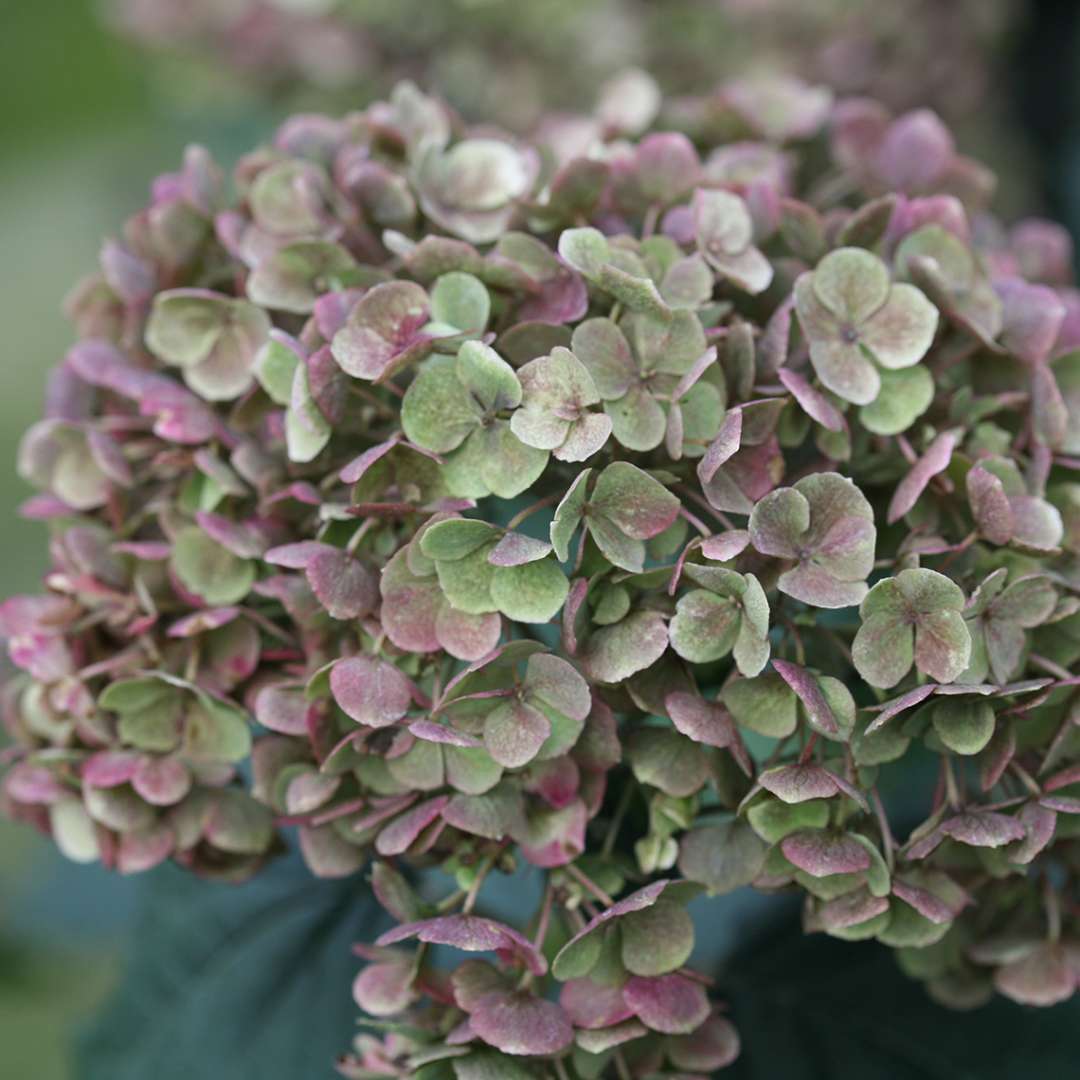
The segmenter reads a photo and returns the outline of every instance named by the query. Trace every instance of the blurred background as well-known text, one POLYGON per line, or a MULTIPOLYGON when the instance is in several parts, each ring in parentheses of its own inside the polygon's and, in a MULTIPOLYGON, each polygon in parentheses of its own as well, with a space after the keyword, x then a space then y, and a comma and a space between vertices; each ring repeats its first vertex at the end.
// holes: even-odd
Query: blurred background
MULTIPOLYGON (((184 144, 197 139, 227 164, 268 134, 276 120, 296 110, 340 111, 362 106, 404 75, 442 93, 467 116, 525 129, 547 108, 588 108, 604 81, 629 64, 648 69, 668 94, 704 94, 720 81, 777 69, 831 85, 838 93, 870 93, 897 109, 933 107, 952 125, 962 150, 986 161, 1000 176, 999 208, 1006 217, 1042 213, 1080 226, 1080 104, 1072 75, 1078 54, 1079 5, 1073 0, 583 0, 38 0, 2 0, 4 61, 0 68, 0 320, 8 343, 0 405, 0 459, 13 464, 20 434, 39 414, 46 373, 71 341, 60 302, 81 275, 93 269, 102 240, 143 203, 150 178, 177 165, 184 144)), ((74 1077, 72 1036, 105 998, 122 965, 124 932, 133 911, 133 883, 94 868, 68 866, 32 833, 0 821, 0 1076, 52 1080, 74 1077)), ((18 519, 15 508, 28 493, 7 464, 0 471, 0 514, 6 540, 0 583, 2 595, 35 590, 47 560, 41 526, 18 519)))

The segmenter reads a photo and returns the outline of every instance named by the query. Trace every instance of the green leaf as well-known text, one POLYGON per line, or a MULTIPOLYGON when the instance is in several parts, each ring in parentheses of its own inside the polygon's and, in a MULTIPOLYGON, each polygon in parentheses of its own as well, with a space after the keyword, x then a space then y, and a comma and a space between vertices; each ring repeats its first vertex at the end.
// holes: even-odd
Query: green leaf
POLYGON ((1050 1009, 1021 1009, 999 997, 976 1011, 955 1011, 936 1003, 921 985, 901 973, 891 953, 874 942, 847 943, 819 935, 805 936, 795 919, 768 933, 753 935, 726 961, 726 970, 737 974, 726 987, 731 1019, 740 1032, 744 1054, 724 1073, 733 1080, 780 1076, 788 1080, 813 1080, 817 1077, 857 1077, 861 1080, 949 1080, 960 1077, 982 1080, 1010 1080, 1029 1073, 1050 1080, 1066 1080, 1074 1073, 1080 1001, 1050 1009), (881 1001, 888 1001, 887 1015, 882 1014, 881 1001))
POLYGON ((273 863, 256 879, 241 886, 202 880, 173 865, 164 865, 139 880, 139 911, 129 947, 127 971, 111 1001, 80 1041, 76 1074, 80 1080, 175 1080, 195 1076, 209 1080, 251 1076, 264 1080, 287 1080, 329 1072, 333 1059, 349 1048, 357 1013, 348 989, 359 968, 350 948, 354 941, 370 941, 391 923, 359 877, 338 881, 314 880, 295 857, 273 863))

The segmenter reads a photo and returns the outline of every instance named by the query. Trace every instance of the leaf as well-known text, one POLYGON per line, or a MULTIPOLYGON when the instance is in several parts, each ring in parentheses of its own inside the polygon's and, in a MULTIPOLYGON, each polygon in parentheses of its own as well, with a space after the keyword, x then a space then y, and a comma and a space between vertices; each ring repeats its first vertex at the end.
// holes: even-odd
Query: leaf
POLYGON ((756 1080, 761 1076, 782 1076, 789 1080, 808 1080, 820 1076, 857 1076, 862 1080, 943 1080, 964 1075, 983 1080, 1010 1080, 1030 1068, 1043 1077, 1065 1080, 1073 1070, 1076 1048, 1075 1025, 1080 1014, 1080 1001, 1051 1010, 1023 1010, 1000 998, 974 1011, 955 1011, 936 1003, 919 984, 902 973, 891 954, 874 942, 848 943, 820 935, 805 936, 794 918, 780 928, 751 935, 728 962, 727 969, 735 974, 723 988, 731 1006, 730 1016, 743 1042, 743 1056, 724 1071, 733 1080, 756 1080), (880 1010, 881 1000, 889 1001, 887 1017, 880 1010), (844 1024, 832 1022, 843 1015, 844 1024))
POLYGON ((356 1016, 349 990, 357 966, 349 948, 355 940, 368 940, 389 922, 370 893, 357 878, 338 882, 313 881, 295 857, 272 864, 256 879, 240 886, 202 880, 167 864, 139 879, 137 916, 128 953, 127 970, 110 1003, 79 1042, 77 1075, 84 1080, 144 1080, 149 1075, 171 1080, 194 1075, 208 1078, 257 1075, 263 1080, 292 1080, 330 1062, 348 1047, 356 1016))

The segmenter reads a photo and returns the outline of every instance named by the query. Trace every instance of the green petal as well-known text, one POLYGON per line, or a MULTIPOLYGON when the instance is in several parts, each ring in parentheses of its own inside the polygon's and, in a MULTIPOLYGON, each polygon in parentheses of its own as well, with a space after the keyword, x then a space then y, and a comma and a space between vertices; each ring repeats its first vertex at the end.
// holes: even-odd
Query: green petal
POLYGON ((848 247, 832 251, 819 262, 813 273, 813 286, 816 297, 835 317, 857 327, 876 312, 885 304, 889 294, 890 282, 888 269, 878 257, 862 248, 848 247))
POLYGON ((736 679, 729 683, 722 692, 721 699, 738 724, 763 735, 776 738, 783 738, 793 733, 797 725, 797 699, 794 693, 779 675, 771 671, 756 677, 736 679))
MULTIPOLYGON (((910 669, 914 659, 914 634, 912 626, 886 612, 879 612, 864 620, 857 633, 852 646, 852 660, 858 672, 870 685, 883 689, 888 689, 897 684, 910 669)), ((866 600, 874 594, 872 589, 866 600)))
POLYGON ((483 482, 492 493, 502 499, 512 499, 529 489, 543 473, 549 459, 549 451, 526 445, 514 435, 508 421, 500 421, 476 435, 483 435, 482 444, 486 447, 481 469, 483 482))
POLYGON ((480 405, 481 409, 489 413, 505 409, 515 408, 521 403, 522 390, 515 371, 491 347, 477 341, 466 341, 457 353, 456 370, 458 378, 467 391, 480 405))
POLYGON ((494 526, 479 520, 467 518, 453 518, 432 523, 420 536, 420 548, 423 554, 437 561, 451 561, 460 559, 476 551, 479 547, 497 539, 497 532, 494 526))
POLYGON ((615 323, 605 318, 593 318, 582 323, 574 330, 571 342, 571 349, 589 372, 600 396, 605 400, 617 400, 628 392, 637 374, 637 365, 625 336, 615 323))
POLYGON ((300 358, 295 351, 283 342, 272 337, 260 350, 256 358, 254 369, 256 377, 267 394, 276 405, 287 406, 291 400, 294 377, 300 358))
POLYGON ((860 327, 860 340, 873 354, 878 363, 889 369, 909 368, 923 358, 933 341, 938 323, 938 311, 921 291, 912 285, 898 284, 891 288, 887 302, 868 320, 860 327))
POLYGON ((332 289, 334 278, 356 267, 355 259, 346 249, 335 243, 324 241, 301 241, 279 249, 261 261, 249 276, 246 286, 247 295, 256 304, 262 307, 306 315, 311 312, 319 295, 332 289))
POLYGON ((483 283, 471 274, 457 271, 439 276, 431 290, 431 316, 434 321, 447 324, 459 330, 479 335, 485 330, 490 316, 491 304, 489 293, 483 283))
POLYGON ((919 670, 942 683, 951 683, 959 677, 968 665, 971 654, 971 637, 966 623, 958 611, 940 610, 921 615, 915 633, 915 661, 919 670))
POLYGON ((582 666, 588 676, 597 681, 607 683, 618 683, 649 667, 663 655, 668 643, 668 630, 660 613, 652 611, 636 611, 613 626, 605 627, 592 634, 581 653, 582 666))
POLYGON ((882 370, 880 374, 880 389, 876 398, 869 404, 863 406, 859 412, 860 422, 872 433, 880 435, 894 435, 905 431, 929 408, 934 396, 934 383, 932 375, 926 367, 919 365, 894 371, 882 370))
POLYGON ((605 402, 605 413, 610 417, 613 437, 623 446, 630 450, 644 452, 654 449, 663 442, 666 428, 666 416, 664 410, 649 390, 643 386, 636 386, 618 400, 605 402))
POLYGON ((694 924, 684 906, 678 903, 661 898, 651 907, 629 913, 619 920, 623 965, 634 975, 645 977, 659 976, 680 968, 689 958, 694 946, 694 924))
POLYGON ((589 227, 565 229, 559 237, 558 246, 559 254, 565 262, 587 277, 594 277, 610 257, 610 247, 607 240, 599 230, 589 227))
POLYGON ((968 756, 976 754, 985 748, 993 736, 996 724, 995 713, 988 701, 977 699, 939 701, 933 706, 931 713, 934 730, 946 747, 958 754, 968 756))
POLYGON ((697 828, 684 835, 680 846, 679 869, 687 879, 701 883, 714 895, 728 893, 751 883, 762 870, 768 848, 745 822, 736 820, 722 824, 697 828))
POLYGON ((150 351, 167 363, 180 366, 196 365, 209 355, 227 320, 229 301, 228 297, 191 290, 179 289, 158 293, 146 326, 145 339, 150 351))
POLYGON ((703 589, 695 589, 680 598, 670 625, 671 645, 680 656, 693 663, 708 663, 727 655, 733 647, 741 624, 742 614, 741 609, 733 598, 718 596, 703 589))
POLYGON ((455 362, 451 358, 439 357, 428 362, 419 372, 407 390, 402 402, 401 419, 406 436, 417 445, 439 453, 455 450, 482 421, 482 409, 458 378, 455 362))
POLYGON ((486 544, 460 559, 437 562, 438 581, 444 595, 454 608, 467 614, 482 614, 495 611, 497 607, 491 596, 491 585, 496 569, 486 560, 490 547, 486 544))
POLYGON ((518 566, 497 568, 491 580, 491 598, 496 606, 507 618, 523 623, 546 623, 560 611, 568 593, 569 583, 564 573, 553 559, 547 558, 518 566))
POLYGON ((212 606, 223 606, 239 602, 248 594, 255 579, 255 565, 252 561, 238 558, 210 537, 197 526, 188 526, 174 536, 171 566, 182 584, 212 606))
POLYGON ((657 535, 670 526, 679 513, 680 501, 657 480, 642 470, 626 462, 615 462, 603 470, 598 479, 590 504, 590 510, 602 515, 629 537, 645 540, 657 535))
POLYGON ((574 533, 581 521, 588 498, 587 493, 587 484, 592 470, 587 468, 580 472, 558 505, 550 529, 550 540, 560 562, 565 562, 569 557, 569 545, 574 533))
POLYGON ((693 214, 697 243, 703 255, 709 260, 726 255, 735 255, 746 250, 752 241, 753 223, 745 201, 734 193, 722 190, 701 188, 695 191, 693 198, 693 214))
POLYGON ((305 364, 299 362, 295 369, 289 407, 285 419, 286 442, 289 460, 303 463, 313 461, 329 442, 332 435, 332 427, 318 406, 311 394, 308 370, 305 364))

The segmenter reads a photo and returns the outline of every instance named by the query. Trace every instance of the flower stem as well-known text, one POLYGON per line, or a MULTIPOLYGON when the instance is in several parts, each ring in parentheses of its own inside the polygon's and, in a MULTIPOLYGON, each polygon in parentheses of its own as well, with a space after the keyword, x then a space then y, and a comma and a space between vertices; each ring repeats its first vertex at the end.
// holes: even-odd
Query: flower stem
POLYGON ((509 532, 513 530, 534 513, 546 507, 556 504, 562 497, 561 493, 556 492, 543 497, 520 511, 509 520, 506 527, 509 532))
POLYGON ((573 863, 569 863, 562 868, 575 880, 607 907, 611 907, 615 904, 614 900, 573 863))
POLYGON ((604 856, 610 855, 613 850, 622 823, 629 808, 633 793, 633 786, 628 783, 624 787, 605 835, 601 851, 604 856))

